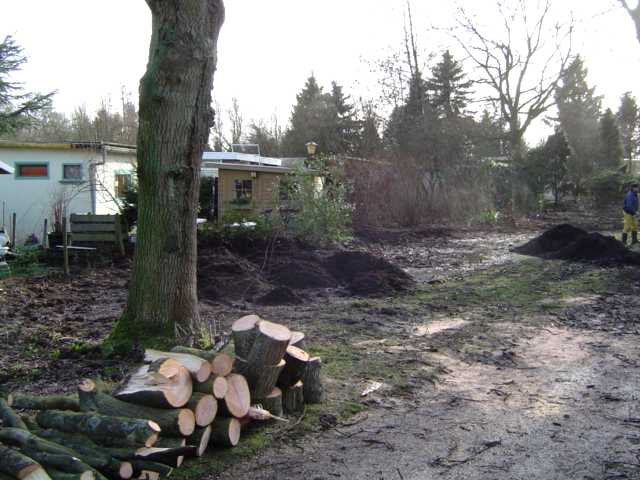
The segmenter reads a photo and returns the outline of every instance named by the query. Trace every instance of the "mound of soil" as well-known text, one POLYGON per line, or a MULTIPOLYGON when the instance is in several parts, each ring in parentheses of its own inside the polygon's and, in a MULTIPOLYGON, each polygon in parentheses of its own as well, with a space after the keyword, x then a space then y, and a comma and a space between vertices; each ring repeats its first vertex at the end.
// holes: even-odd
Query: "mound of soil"
POLYGON ((640 254, 628 250, 622 243, 611 236, 605 236, 598 233, 591 233, 564 247, 554 252, 548 254, 546 257, 556 259, 606 262, 636 264, 640 264, 640 254))
POLYGON ((586 231, 568 224, 561 224, 548 230, 541 235, 533 239, 521 246, 513 249, 514 252, 527 255, 543 255, 548 253, 555 252, 568 246, 575 242, 588 236, 586 231))
POLYGON ((327 272, 319 262, 306 259, 291 258, 289 259, 283 259, 270 268, 268 278, 272 283, 283 286, 296 289, 327 288, 336 287, 338 282, 330 275, 327 272))
POLYGON ((375 295, 406 290, 414 285, 413 279, 401 269, 383 258, 374 256, 367 252, 353 251, 346 251, 333 254, 325 261, 325 268, 354 294, 361 295, 375 295))
POLYGON ((275 288, 266 294, 256 299, 255 303, 262 305, 272 306, 283 305, 295 305, 304 303, 304 300, 295 293, 292 289, 285 286, 281 286, 275 288))

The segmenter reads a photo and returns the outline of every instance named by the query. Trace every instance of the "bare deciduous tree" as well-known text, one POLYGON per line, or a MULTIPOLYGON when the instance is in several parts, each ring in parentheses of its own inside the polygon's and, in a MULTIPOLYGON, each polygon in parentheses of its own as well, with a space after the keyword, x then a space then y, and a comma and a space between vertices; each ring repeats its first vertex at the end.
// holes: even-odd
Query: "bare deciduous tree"
POLYGON ((231 144, 238 144, 242 141, 244 123, 244 119, 240 111, 240 107, 237 98, 234 97, 232 100, 232 107, 228 110, 228 114, 231 125, 231 144))
POLYGON ((524 0, 518 0, 508 8, 502 3, 498 3, 502 24, 500 33, 497 29, 490 33, 482 30, 464 8, 460 8, 459 31, 453 35, 471 60, 482 73, 480 82, 488 86, 493 93, 488 98, 499 107, 503 119, 509 128, 509 142, 512 159, 516 162, 521 158, 524 134, 534 120, 550 109, 555 104, 554 93, 562 78, 562 74, 571 60, 573 23, 563 26, 551 18, 551 0, 545 0, 535 12, 531 12, 531 3, 524 0))
POLYGON ((620 3, 627 12, 633 21, 636 29, 636 33, 638 41, 640 42, 640 3, 635 7, 630 6, 627 0, 619 0, 620 3))

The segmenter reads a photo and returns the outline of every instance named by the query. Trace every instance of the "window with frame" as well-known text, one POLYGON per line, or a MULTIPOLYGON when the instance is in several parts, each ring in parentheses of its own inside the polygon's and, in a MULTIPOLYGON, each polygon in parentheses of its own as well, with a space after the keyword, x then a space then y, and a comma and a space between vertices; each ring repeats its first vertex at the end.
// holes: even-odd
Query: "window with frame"
POLYGON ((239 202, 249 202, 252 197, 252 180, 235 180, 235 200, 239 202))
POLYGON ((41 164, 20 164, 16 165, 16 176, 20 178, 48 178, 49 174, 48 169, 48 163, 43 163, 41 164))
POLYGON ((116 174, 114 183, 115 187, 114 189, 116 198, 121 198, 121 199, 125 198, 127 193, 131 190, 132 186, 132 174, 116 174))
POLYGON ((83 176, 82 173, 82 164, 63 164, 63 181, 82 181, 83 176))

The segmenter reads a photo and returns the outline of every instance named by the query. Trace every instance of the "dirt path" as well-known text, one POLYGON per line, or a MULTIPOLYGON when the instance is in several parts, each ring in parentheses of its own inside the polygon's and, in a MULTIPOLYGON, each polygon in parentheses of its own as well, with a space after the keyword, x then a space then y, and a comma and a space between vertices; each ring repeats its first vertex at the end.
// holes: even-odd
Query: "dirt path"
MULTIPOLYGON (((636 402, 640 384, 638 330, 635 323, 640 309, 628 294, 637 289, 637 272, 632 269, 604 269, 593 266, 527 259, 507 254, 509 244, 523 239, 519 236, 496 242, 489 238, 451 240, 450 248, 480 260, 463 264, 464 279, 439 284, 446 276, 433 283, 434 277, 421 277, 436 287, 423 286, 418 295, 366 303, 369 314, 360 320, 371 326, 383 308, 397 311, 379 330, 352 330, 352 348, 343 350, 368 359, 369 367, 360 365, 352 381, 359 392, 370 381, 383 381, 385 387, 363 400, 368 410, 336 423, 321 416, 317 432, 301 437, 276 435, 278 446, 261 451, 255 458, 236 464, 215 478, 296 479, 314 480, 337 478, 360 479, 597 479, 640 478, 637 450, 640 443, 640 416, 636 402), (378 368, 377 361, 400 372, 400 379, 378 368)), ((437 252, 419 252, 416 245, 407 263, 415 264, 420 255, 437 258, 437 252)), ((384 254, 392 258, 397 253, 390 247, 384 254)), ((343 305, 344 315, 354 314, 343 305)))

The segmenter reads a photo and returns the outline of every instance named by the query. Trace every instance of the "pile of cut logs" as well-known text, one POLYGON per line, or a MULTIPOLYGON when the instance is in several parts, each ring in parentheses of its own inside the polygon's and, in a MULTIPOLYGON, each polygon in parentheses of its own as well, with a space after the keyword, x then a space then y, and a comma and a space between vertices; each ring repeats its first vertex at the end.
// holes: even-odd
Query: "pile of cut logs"
POLYGON ((145 363, 128 376, 114 390, 97 380, 83 379, 74 395, 39 396, 16 394, 0 400, 0 480, 14 479, 27 480, 157 479, 169 475, 189 457, 202 456, 209 446, 232 447, 238 444, 242 428, 253 421, 276 420, 288 421, 281 416, 302 412, 305 403, 317 403, 323 401, 324 393, 319 374, 321 363, 319 358, 311 358, 304 350, 304 333, 290 331, 287 327, 249 315, 233 323, 231 336, 235 346, 235 356, 214 350, 208 351, 176 346, 169 352, 145 350, 145 363), (34 417, 25 412, 38 412, 34 417), (21 416, 15 410, 25 410, 21 416))

